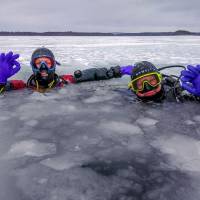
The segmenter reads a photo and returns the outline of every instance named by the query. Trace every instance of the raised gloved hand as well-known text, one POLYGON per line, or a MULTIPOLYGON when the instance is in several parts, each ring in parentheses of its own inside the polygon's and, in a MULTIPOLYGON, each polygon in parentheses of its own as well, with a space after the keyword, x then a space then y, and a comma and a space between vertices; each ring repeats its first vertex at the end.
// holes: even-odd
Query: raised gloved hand
POLYGON ((132 71, 134 67, 135 66, 130 65, 128 66, 124 66, 120 67, 120 71, 122 75, 132 75, 132 71))
POLYGON ((13 54, 13 52, 10 52, 6 54, 4 53, 0 54, 0 84, 6 84, 8 78, 12 76, 17 73, 20 69, 20 64, 15 60, 19 58, 19 55, 17 54, 13 54))
POLYGON ((200 65, 192 66, 193 65, 188 65, 186 70, 183 70, 181 73, 182 77, 181 78, 182 88, 186 90, 192 94, 196 96, 200 96, 200 65))

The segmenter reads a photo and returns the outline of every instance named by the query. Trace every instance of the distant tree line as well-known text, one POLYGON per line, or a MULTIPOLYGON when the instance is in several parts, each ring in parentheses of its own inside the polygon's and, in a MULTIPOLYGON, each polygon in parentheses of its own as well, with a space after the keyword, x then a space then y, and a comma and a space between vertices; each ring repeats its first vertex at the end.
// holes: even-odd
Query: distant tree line
POLYGON ((171 32, 150 32, 132 33, 119 33, 121 32, 115 33, 110 33, 92 32, 74 32, 70 31, 66 32, 40 32, 42 33, 36 32, 8 32, 4 31, 0 32, 0 36, 170 36, 189 35, 200 36, 200 32, 191 32, 183 30, 177 30, 179 31, 171 32))

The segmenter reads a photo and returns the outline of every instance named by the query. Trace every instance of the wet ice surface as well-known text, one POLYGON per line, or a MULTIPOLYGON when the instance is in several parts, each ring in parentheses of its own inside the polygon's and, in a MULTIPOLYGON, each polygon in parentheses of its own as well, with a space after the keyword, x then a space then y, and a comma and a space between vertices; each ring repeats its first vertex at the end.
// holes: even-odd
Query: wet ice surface
MULTIPOLYGON (((42 94, 28 90, 9 92, 0 97, 1 114, 0 119, 0 200, 15 200, 140 200, 180 200, 194 200, 199 199, 200 175, 200 115, 199 104, 192 102, 181 104, 173 102, 166 102, 162 104, 146 104, 135 101, 132 93, 127 90, 128 77, 114 80, 85 83, 67 86, 59 90, 54 90, 46 94, 42 94)), ((21 73, 16 78, 27 79, 31 72, 27 65, 32 49, 41 44, 53 48, 59 61, 64 63, 58 70, 59 74, 72 71, 77 68, 102 67, 118 64, 122 65, 134 63, 139 60, 149 60, 159 65, 170 64, 176 64, 199 63, 200 45, 200 37, 123 37, 119 38, 103 37, 92 38, 84 37, 37 38, 12 37, 4 38, 0 38, 1 49, 5 51, 12 49, 22 54, 21 61, 23 65, 21 73)))

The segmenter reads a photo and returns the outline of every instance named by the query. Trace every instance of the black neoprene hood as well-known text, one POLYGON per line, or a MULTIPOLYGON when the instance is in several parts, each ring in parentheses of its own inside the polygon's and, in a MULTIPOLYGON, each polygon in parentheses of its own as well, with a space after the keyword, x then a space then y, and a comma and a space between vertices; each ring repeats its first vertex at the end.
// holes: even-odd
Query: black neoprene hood
POLYGON ((143 62, 139 62, 135 64, 133 69, 132 72, 131 79, 133 80, 143 75, 153 72, 158 72, 158 69, 151 63, 147 61, 141 61, 143 62))
POLYGON ((31 59, 32 64, 33 63, 35 59, 42 57, 46 57, 51 58, 55 63, 55 58, 53 52, 50 50, 44 47, 43 47, 36 49, 33 53, 31 59))

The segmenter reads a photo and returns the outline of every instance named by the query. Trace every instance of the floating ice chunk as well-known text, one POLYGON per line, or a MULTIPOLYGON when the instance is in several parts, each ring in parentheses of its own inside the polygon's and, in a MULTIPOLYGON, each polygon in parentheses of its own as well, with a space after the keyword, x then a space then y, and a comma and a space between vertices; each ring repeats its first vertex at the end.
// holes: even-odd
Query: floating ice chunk
POLYGON ((85 162, 88 162, 90 160, 90 156, 80 153, 76 153, 72 152, 61 156, 53 158, 49 158, 42 161, 41 160, 41 164, 42 164, 53 169, 58 170, 63 170, 71 168, 77 166, 79 166, 85 162))
POLYGON ((12 145, 11 148, 6 155, 5 158, 18 158, 26 156, 30 156, 39 157, 51 154, 55 154, 56 152, 56 148, 55 144, 51 143, 42 143, 36 140, 27 140, 25 141, 21 141, 12 145))
POLYGON ((47 183, 48 179, 46 178, 42 178, 38 180, 39 185, 40 184, 44 184, 47 183))
POLYGON ((197 122, 200 122, 200 115, 197 115, 192 118, 197 122))
POLYGON ((76 126, 90 126, 94 123, 93 122, 85 120, 81 120, 79 121, 75 121, 74 124, 76 126))
POLYGON ((189 137, 180 135, 174 135, 171 137, 167 136, 159 137, 156 141, 152 142, 152 145, 157 148, 158 148, 164 153, 168 154, 169 158, 170 161, 172 165, 179 168, 183 170, 196 171, 200 172, 200 143, 199 141, 189 137))
POLYGON ((185 123, 187 125, 194 125, 196 123, 194 121, 190 120, 186 120, 185 123))
POLYGON ((197 134, 199 134, 200 136, 200 127, 196 129, 197 134))
POLYGON ((132 151, 138 152, 142 154, 145 154, 150 152, 151 150, 150 151, 150 146, 146 143, 143 137, 131 137, 133 138, 129 138, 129 140, 128 140, 126 145, 127 149, 131 150, 132 151))
POLYGON ((114 133, 112 132, 124 135, 128 134, 127 135, 143 134, 143 132, 140 127, 136 126, 136 125, 124 122, 112 121, 110 122, 104 122, 99 125, 99 128, 102 129, 102 132, 109 132, 114 133))
POLYGON ((160 116, 161 112, 157 109, 148 109, 146 112, 147 114, 155 118, 158 118, 160 116))
POLYGON ((29 95, 28 99, 33 100, 42 100, 40 101, 45 100, 48 98, 43 94, 45 93, 34 92, 30 95, 29 95))
POLYGON ((183 164, 182 167, 184 169, 190 171, 195 171, 199 172, 200 170, 200 160, 198 159, 196 160, 195 158, 194 160, 190 160, 190 161, 183 164))
POLYGON ((6 116, 0 116, 0 121, 5 121, 10 119, 12 117, 6 116))
POLYGON ((50 113, 51 110, 50 110, 48 106, 40 104, 37 104, 33 102, 34 103, 27 103, 18 107, 17 110, 17 111, 19 115, 20 120, 25 120, 26 122, 28 118, 29 119, 36 118, 36 119, 42 116, 44 116, 50 113))
POLYGON ((33 92, 29 97, 28 99, 31 100, 48 101, 46 100, 50 101, 49 100, 59 99, 59 96, 56 94, 52 92, 51 93, 47 93, 33 92))
MULTIPOLYGON (((111 91, 105 89, 103 90, 98 88, 93 96, 88 98, 83 101, 86 103, 95 103, 107 101, 114 99, 118 96, 118 94, 111 91)), ((105 88, 105 85, 104 86, 105 88)))
POLYGON ((15 117, 16 115, 16 113, 12 112, 9 111, 9 108, 8 111, 6 111, 1 110, 0 121, 4 121, 8 120, 12 117, 15 117))
POLYGON ((102 102, 114 99, 116 95, 103 95, 101 96, 95 96, 88 98, 83 101, 86 103, 95 103, 102 102))
POLYGON ((32 127, 36 126, 38 123, 38 121, 36 120, 29 120, 31 121, 27 121, 25 124, 32 127))
POLYGON ((112 107, 114 106, 105 105, 101 107, 101 112, 110 113, 114 111, 116 109, 112 107))
POLYGON ((76 112, 77 110, 77 108, 73 105, 60 104, 56 102, 51 102, 47 100, 47 102, 43 103, 44 102, 36 103, 27 103, 18 107, 16 111, 17 111, 18 115, 20 120, 26 121, 32 119, 37 119, 42 118, 53 115, 64 115, 67 113, 76 112))
POLYGON ((142 117, 144 118, 140 118, 136 120, 136 124, 137 123, 142 126, 145 127, 151 126, 155 126, 158 122, 159 121, 151 118, 142 117))
POLYGON ((63 104, 65 105, 60 105, 60 110, 64 112, 75 112, 79 110, 73 105, 67 105, 63 104))

